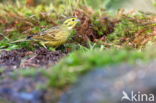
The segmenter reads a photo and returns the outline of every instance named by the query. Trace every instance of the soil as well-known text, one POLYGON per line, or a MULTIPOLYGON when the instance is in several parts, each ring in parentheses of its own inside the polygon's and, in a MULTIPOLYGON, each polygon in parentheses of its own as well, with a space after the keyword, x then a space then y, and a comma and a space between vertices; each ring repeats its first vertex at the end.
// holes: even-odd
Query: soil
POLYGON ((0 54, 0 67, 3 67, 4 66, 8 68, 21 68, 32 67, 49 66, 49 65, 51 66, 57 63, 60 59, 66 55, 66 53, 61 51, 61 50, 54 51, 50 51, 44 48, 40 48, 34 51, 30 51, 26 49, 22 49, 9 51, 2 51, 0 54))
POLYGON ((59 96, 60 94, 61 96, 60 91, 58 94, 57 90, 48 87, 48 83, 49 77, 48 79, 46 75, 45 77, 44 73, 37 71, 37 70, 43 69, 48 69, 46 68, 51 67, 55 64, 62 58, 67 55, 67 53, 60 51, 62 50, 50 51, 44 48, 40 48, 38 49, 34 51, 30 51, 26 49, 22 49, 9 51, 1 51, 0 56, 0 103, 13 103, 11 102, 18 103, 48 103, 55 102, 59 96), (26 75, 18 74, 17 75, 15 71, 20 71, 18 70, 25 69, 30 70, 31 66, 32 67, 35 69, 37 69, 35 73, 36 74, 30 75, 26 75))

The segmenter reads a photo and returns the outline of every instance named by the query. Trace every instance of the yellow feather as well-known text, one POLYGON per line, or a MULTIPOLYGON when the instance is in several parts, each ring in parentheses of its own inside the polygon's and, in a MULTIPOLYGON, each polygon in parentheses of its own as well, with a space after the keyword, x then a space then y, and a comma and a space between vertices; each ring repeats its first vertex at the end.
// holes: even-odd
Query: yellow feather
POLYGON ((67 41, 69 36, 70 36, 72 30, 76 25, 79 21, 77 18, 72 18, 68 19, 61 25, 60 26, 51 28, 45 31, 41 32, 36 35, 34 35, 30 38, 28 38, 36 41, 41 42, 42 42, 43 45, 57 47, 63 44, 67 41))

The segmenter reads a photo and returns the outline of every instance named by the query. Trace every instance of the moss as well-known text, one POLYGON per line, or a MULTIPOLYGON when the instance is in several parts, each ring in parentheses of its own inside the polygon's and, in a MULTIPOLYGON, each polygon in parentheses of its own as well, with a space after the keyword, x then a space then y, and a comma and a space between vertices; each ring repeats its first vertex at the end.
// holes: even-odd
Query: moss
POLYGON ((151 20, 147 17, 144 16, 146 15, 136 15, 133 17, 128 16, 124 16, 120 19, 122 20, 117 24, 116 25, 114 29, 114 32, 108 35, 107 38, 107 42, 114 44, 120 45, 122 47, 137 48, 142 49, 140 48, 144 48, 144 47, 150 40, 154 41, 154 37, 153 32, 154 26, 153 24, 149 22, 149 26, 147 22, 149 20, 151 20))
POLYGON ((78 79, 78 77, 94 68, 100 67, 104 67, 110 65, 112 65, 125 62, 128 63, 137 63, 138 60, 147 61, 155 57, 156 56, 151 57, 149 56, 151 55, 146 52, 145 51, 141 52, 137 50, 119 49, 107 49, 103 50, 99 49, 92 49, 94 50, 81 51, 83 50, 76 51, 70 54, 58 64, 54 67, 53 67, 49 73, 50 77, 50 85, 60 87, 70 84, 74 82, 78 79))
POLYGON ((131 21, 125 18, 126 19, 122 19, 120 23, 116 25, 114 32, 107 37, 111 40, 118 40, 122 37, 127 37, 125 36, 129 37, 134 35, 134 33, 135 33, 143 27, 139 26, 131 21))

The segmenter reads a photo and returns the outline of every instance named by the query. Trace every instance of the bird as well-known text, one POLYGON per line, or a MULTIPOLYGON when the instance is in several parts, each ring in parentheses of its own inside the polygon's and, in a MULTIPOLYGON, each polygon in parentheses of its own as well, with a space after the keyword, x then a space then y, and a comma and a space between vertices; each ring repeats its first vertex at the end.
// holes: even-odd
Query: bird
MULTIPOLYGON (((26 38, 26 42, 27 40, 31 40, 37 42, 43 46, 45 48, 47 48, 47 46, 54 47, 58 47, 64 44, 65 42, 66 44, 66 42, 71 34, 71 33, 73 29, 80 21, 78 18, 74 17, 70 18, 66 20, 65 20, 63 24, 58 26, 52 27, 44 31, 40 32, 36 34, 31 35, 26 38)), ((20 40, 18 41, 13 42, 13 43, 20 42, 20 40)))

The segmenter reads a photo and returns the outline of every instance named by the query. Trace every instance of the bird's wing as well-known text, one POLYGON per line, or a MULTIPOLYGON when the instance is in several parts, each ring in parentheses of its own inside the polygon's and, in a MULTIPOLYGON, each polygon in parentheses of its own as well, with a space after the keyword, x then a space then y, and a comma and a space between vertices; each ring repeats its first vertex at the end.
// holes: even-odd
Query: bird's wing
POLYGON ((52 28, 51 28, 47 30, 41 32, 37 34, 32 36, 31 38, 36 40, 47 41, 57 41, 57 38, 55 37, 58 32, 60 31, 60 27, 54 27, 52 28))

